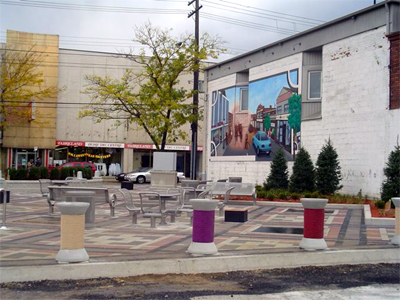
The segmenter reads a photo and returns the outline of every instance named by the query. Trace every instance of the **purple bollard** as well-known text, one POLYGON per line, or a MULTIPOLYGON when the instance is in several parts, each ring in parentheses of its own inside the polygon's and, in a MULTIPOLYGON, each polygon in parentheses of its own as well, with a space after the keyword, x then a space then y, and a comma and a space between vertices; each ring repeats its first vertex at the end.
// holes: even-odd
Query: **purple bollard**
POLYGON ((219 202, 218 200, 202 199, 193 199, 189 201, 193 207, 193 222, 192 241, 187 251, 188 253, 195 254, 206 255, 210 255, 218 253, 218 250, 214 242, 214 228, 215 210, 219 202))

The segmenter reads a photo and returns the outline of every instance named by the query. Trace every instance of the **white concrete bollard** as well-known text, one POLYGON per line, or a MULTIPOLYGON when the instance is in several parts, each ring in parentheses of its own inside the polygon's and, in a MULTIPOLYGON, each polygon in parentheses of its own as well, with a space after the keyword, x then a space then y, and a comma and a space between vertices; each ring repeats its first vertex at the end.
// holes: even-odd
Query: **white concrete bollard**
POLYGON ((78 171, 77 174, 77 178, 78 180, 82 180, 83 178, 83 176, 82 171, 78 171))
POLYGON ((391 241, 392 244, 397 245, 399 246, 400 244, 400 197, 396 197, 391 199, 395 206, 395 235, 391 241))
POLYGON ((75 202, 61 202, 56 204, 61 213, 61 242, 60 249, 55 259, 60 263, 72 263, 88 261, 89 260, 89 256, 84 247, 85 213, 89 206, 89 203, 75 202))

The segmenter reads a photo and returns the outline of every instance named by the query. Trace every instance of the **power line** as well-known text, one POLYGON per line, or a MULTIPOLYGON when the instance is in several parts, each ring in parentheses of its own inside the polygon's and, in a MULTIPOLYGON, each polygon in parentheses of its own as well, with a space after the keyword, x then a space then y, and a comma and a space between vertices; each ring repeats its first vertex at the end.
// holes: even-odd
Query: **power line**
MULTIPOLYGON (((226 11, 228 11, 240 14, 258 17, 261 18, 273 20, 277 22, 277 21, 289 23, 295 23, 302 24, 308 26, 314 26, 319 25, 322 23, 320 22, 314 22, 298 20, 294 18, 290 18, 279 16, 267 14, 258 11, 254 11, 248 10, 241 8, 239 9, 232 6, 226 6, 220 7, 208 4, 207 7, 210 7, 226 11), (233 9, 228 9, 227 7, 231 7, 233 9)), ((203 1, 206 2, 210 2, 208 1, 203 1)), ((221 4, 216 4, 219 5, 221 4)))
POLYGON ((275 32, 283 34, 290 35, 298 33, 298 31, 280 28, 267 25, 259 24, 251 22, 238 20, 237 19, 225 17, 207 13, 202 13, 202 17, 208 19, 212 20, 241 26, 264 31, 275 32))
MULTIPOLYGON (((315 22, 320 23, 324 23, 327 21, 315 19, 311 18, 298 16, 290 14, 279 12, 274 11, 250 6, 232 2, 224 0, 218 0, 221 2, 227 3, 242 7, 246 8, 250 8, 255 10, 266 11, 264 12, 274 13, 280 15, 286 16, 294 18, 298 18, 315 22)), ((209 2, 210 1, 204 0, 202 1, 207 2, 209 2)), ((215 4, 220 5, 220 4, 215 3, 215 4)))
MULTIPOLYGON (((130 60, 126 56, 131 54, 119 53, 115 53, 99 52, 90 50, 68 49, 60 48, 59 52, 46 51, 28 50, 17 49, 3 48, 2 50, 17 52, 31 52, 40 54, 44 54, 58 56, 62 56, 66 55, 77 56, 100 57, 109 58, 122 59, 126 59, 130 60), (89 52, 94 54, 84 53, 67 53, 63 51, 85 52, 89 52)), ((232 47, 225 47, 229 50, 238 51, 241 53, 248 51, 250 51, 244 49, 232 47)), ((232 52, 228 52, 224 54, 232 54, 232 52)), ((27 44, 32 45, 29 43, 20 43, 23 44, 27 44)), ((109 65, 114 65, 112 64, 106 64, 109 65)))
POLYGON ((183 9, 173 9, 151 8, 143 8, 121 7, 112 6, 90 5, 75 4, 63 3, 58 3, 43 1, 34 1, 26 0, 23 2, 17 1, 19 2, 14 1, 0 0, 0 4, 10 5, 15 6, 21 6, 41 8, 45 8, 67 10, 87 11, 108 12, 131 13, 161 14, 187 14, 189 10, 183 9))

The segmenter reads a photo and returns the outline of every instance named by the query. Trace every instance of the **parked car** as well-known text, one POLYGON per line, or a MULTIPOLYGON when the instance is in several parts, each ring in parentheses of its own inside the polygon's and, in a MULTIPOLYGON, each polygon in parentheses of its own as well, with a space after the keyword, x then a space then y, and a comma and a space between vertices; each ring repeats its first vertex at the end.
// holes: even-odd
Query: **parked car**
POLYGON ((122 173, 121 173, 115 176, 115 179, 120 182, 125 181, 125 176, 130 173, 132 173, 135 171, 130 171, 132 172, 122 173))
POLYGON ((262 131, 258 131, 253 137, 252 142, 256 152, 257 156, 258 156, 263 152, 264 152, 268 155, 270 155, 271 151, 271 140, 268 136, 266 132, 262 131))
MULTIPOLYGON (((125 177, 124 175, 124 180, 135 182, 140 184, 148 182, 151 182, 151 174, 152 168, 146 167, 142 167, 132 172, 126 173, 125 177)), ((185 179, 185 176, 183 172, 177 172, 177 182, 178 182, 185 179)), ((120 181, 117 177, 121 175, 117 175, 116 179, 120 181)))
POLYGON ((72 167, 87 167, 92 169, 92 173, 94 174, 96 170, 97 170, 95 165, 93 163, 85 162, 68 162, 63 164, 60 166, 60 170, 61 168, 72 167))

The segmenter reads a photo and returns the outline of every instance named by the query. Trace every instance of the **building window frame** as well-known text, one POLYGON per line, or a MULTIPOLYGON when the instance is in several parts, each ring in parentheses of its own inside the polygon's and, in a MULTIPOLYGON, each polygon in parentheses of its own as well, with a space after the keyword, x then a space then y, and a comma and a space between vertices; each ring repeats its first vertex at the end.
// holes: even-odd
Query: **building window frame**
POLYGON ((322 70, 314 70, 308 72, 308 99, 313 100, 321 100, 322 98, 322 70), (312 79, 311 78, 312 74, 319 74, 319 97, 312 97, 311 94, 311 83, 312 79))
POLYGON ((284 104, 284 113, 288 113, 289 111, 289 104, 287 103, 288 104, 284 104))
POLYGON ((245 88, 240 88, 240 111, 247 111, 248 109, 248 99, 249 101, 248 94, 248 89, 247 87, 245 88), (244 91, 246 94, 246 101, 243 101, 243 97, 244 91))

